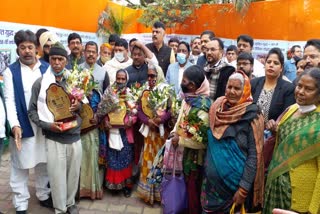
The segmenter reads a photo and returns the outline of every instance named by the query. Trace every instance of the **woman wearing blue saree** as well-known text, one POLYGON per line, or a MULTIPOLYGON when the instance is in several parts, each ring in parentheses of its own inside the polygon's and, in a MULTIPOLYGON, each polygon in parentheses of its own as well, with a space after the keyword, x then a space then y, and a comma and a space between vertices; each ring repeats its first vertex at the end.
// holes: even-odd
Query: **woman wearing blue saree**
POLYGON ((226 89, 225 96, 219 98, 211 105, 209 113, 209 120, 210 128, 208 131, 208 142, 206 159, 204 167, 204 178, 202 186, 201 203, 202 203, 203 213, 229 213, 233 204, 240 205, 245 204, 246 208, 257 207, 262 207, 263 186, 264 180, 262 155, 263 141, 263 116, 259 114, 258 107, 252 103, 252 99, 249 79, 246 75, 239 71, 230 76, 226 89))

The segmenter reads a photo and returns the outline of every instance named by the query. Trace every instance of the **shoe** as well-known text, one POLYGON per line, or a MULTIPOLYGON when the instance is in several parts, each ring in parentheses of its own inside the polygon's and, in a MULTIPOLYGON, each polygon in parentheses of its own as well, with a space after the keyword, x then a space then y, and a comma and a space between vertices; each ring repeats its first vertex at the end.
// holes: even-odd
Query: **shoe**
POLYGON ((126 198, 129 198, 131 195, 131 189, 127 187, 124 187, 123 189, 123 193, 126 198))
POLYGON ((76 205, 73 205, 67 208, 67 213, 72 214, 79 214, 79 211, 76 205))
POLYGON ((27 214, 27 211, 25 210, 23 211, 16 211, 16 214, 27 214))
POLYGON ((40 200, 40 205, 43 207, 49 208, 53 208, 53 203, 52 198, 50 195, 49 198, 45 200, 41 201, 40 200))

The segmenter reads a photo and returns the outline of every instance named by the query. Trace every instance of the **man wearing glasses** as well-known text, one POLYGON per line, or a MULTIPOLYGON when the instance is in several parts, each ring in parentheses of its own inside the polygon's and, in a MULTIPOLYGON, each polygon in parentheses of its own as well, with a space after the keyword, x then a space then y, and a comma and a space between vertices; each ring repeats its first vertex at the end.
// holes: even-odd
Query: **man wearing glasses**
POLYGON ((75 33, 71 33, 68 37, 68 47, 71 52, 71 53, 68 57, 68 63, 66 67, 68 69, 72 69, 76 63, 78 65, 84 63, 85 59, 82 53, 83 46, 82 45, 82 40, 79 34, 75 33))
POLYGON ((222 60, 224 52, 224 45, 222 40, 218 38, 212 38, 212 40, 207 43, 205 49, 206 57, 207 61, 204 67, 205 74, 210 84, 210 97, 213 101, 217 99, 219 97, 224 95, 227 82, 229 77, 235 70, 234 66, 230 66, 224 61, 226 60, 222 60))
POLYGON ((242 71, 251 79, 255 77, 252 73, 253 73, 254 59, 251 54, 244 52, 240 54, 239 55, 236 61, 237 61, 237 70, 241 70, 242 71))

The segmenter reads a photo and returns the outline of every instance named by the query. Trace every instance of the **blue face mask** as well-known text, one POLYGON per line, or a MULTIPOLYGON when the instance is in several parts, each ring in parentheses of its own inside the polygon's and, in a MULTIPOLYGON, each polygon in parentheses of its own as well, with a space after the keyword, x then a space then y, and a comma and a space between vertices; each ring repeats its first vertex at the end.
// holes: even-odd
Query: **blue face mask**
POLYGON ((186 54, 182 53, 177 53, 177 54, 176 58, 179 64, 181 65, 186 63, 186 54))

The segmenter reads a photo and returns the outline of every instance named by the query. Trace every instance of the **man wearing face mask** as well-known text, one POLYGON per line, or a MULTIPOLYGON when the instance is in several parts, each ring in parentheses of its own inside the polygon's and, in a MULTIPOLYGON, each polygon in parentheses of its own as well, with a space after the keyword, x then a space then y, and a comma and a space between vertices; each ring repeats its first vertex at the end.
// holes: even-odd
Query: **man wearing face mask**
POLYGON ((116 72, 120 69, 124 69, 131 65, 133 61, 132 60, 128 55, 128 43, 125 39, 121 38, 122 39, 117 40, 115 44, 114 51, 114 56, 110 61, 106 62, 106 63, 103 67, 108 73, 110 79, 110 83, 111 85, 115 82, 116 78, 116 72))
POLYGON ((112 56, 112 49, 113 49, 111 45, 108 43, 103 43, 100 47, 100 51, 99 53, 100 57, 97 61, 97 64, 101 66, 102 68, 104 65, 107 61, 111 60, 112 56))
POLYGON ((176 58, 177 62, 169 65, 168 70, 166 75, 166 79, 167 83, 174 86, 175 92, 178 96, 181 90, 180 84, 185 70, 193 64, 191 63, 190 63, 188 59, 190 54, 190 48, 189 44, 183 41, 182 41, 178 43, 177 56, 176 58))

